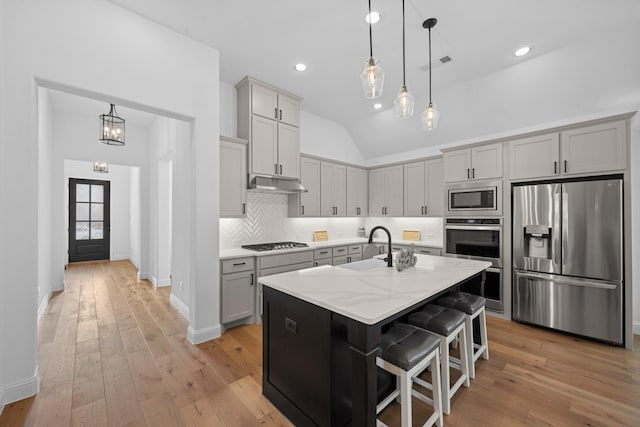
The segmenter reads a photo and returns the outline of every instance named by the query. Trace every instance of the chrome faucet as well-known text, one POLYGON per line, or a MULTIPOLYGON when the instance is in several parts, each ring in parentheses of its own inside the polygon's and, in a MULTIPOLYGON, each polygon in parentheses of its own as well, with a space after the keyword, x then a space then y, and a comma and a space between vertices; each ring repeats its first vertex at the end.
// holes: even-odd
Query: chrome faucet
POLYGON ((369 238, 368 243, 371 244, 372 242, 373 236, 375 231, 379 229, 381 229, 385 231, 388 237, 388 255, 386 259, 388 267, 392 267, 392 249, 391 234, 389 230, 385 227, 383 226, 376 226, 372 229, 371 229, 369 238))

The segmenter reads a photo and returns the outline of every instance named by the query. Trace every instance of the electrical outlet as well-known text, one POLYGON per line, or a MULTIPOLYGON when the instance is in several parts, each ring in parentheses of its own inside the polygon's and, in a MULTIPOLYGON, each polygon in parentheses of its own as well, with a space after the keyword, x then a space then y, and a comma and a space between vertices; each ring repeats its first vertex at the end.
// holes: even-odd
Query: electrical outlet
POLYGON ((183 281, 180 281, 179 285, 180 287, 180 292, 183 292, 183 281))

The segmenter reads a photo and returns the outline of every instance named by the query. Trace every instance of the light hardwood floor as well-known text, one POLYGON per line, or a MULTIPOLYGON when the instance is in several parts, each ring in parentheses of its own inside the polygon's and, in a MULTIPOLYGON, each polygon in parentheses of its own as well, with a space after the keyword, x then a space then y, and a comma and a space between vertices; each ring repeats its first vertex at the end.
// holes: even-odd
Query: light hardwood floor
MULTIPOLYGON (((98 426, 224 426, 291 425, 261 394, 261 327, 257 325, 242 326, 228 331, 218 339, 194 347, 185 338, 187 323, 169 303, 168 288, 155 289, 147 281, 137 281, 135 268, 127 261, 84 263, 70 266, 66 272, 67 291, 55 294, 40 321, 39 340, 40 393, 35 397, 8 405, 0 417, 0 426, 60 426, 75 425, 98 426)), ((446 426, 555 426, 640 425, 640 338, 636 336, 636 353, 488 316, 488 327, 491 360, 477 362, 477 376, 468 389, 463 389, 453 398, 451 415, 444 418, 446 426)), ((381 416, 390 425, 400 425, 397 404, 381 416)), ((414 425, 428 415, 426 407, 414 399, 414 425)))

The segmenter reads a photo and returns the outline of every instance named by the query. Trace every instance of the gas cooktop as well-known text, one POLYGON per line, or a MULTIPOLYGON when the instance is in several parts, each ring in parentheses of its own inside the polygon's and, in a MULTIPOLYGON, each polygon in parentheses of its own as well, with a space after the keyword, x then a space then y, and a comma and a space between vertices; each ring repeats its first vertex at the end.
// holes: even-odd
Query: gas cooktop
POLYGON ((287 249, 304 247, 308 247, 307 243, 291 242, 276 242, 274 243, 265 243, 249 245, 242 245, 242 248, 257 251, 267 251, 272 250, 287 249))

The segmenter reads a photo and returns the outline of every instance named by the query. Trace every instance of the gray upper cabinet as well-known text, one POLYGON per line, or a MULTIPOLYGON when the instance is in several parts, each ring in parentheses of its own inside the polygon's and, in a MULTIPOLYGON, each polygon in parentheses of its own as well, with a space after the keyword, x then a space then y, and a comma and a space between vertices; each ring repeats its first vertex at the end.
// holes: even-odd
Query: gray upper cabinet
POLYGON ((269 176, 287 178, 300 178, 300 139, 299 132, 300 98, 254 79, 247 77, 236 85, 237 93, 237 108, 238 136, 249 140, 249 173, 253 175, 269 176))
POLYGON ((424 161, 404 164, 404 216, 442 216, 444 203, 443 166, 442 158, 424 161))
POLYGON ((347 205, 346 210, 346 215, 350 217, 367 216, 368 210, 368 186, 367 171, 363 169, 351 167, 347 167, 347 180, 346 201, 347 205))
POLYGON ((220 217, 242 217, 246 216, 247 175, 246 169, 247 161, 247 141, 233 138, 220 137, 220 217))
POLYGON ((588 126, 509 141, 509 178, 513 180, 578 175, 624 170, 627 166, 627 132, 626 121, 617 121, 588 126))
POLYGON ((397 165, 381 168, 373 169, 369 170, 369 216, 403 216, 403 165, 397 165))
POLYGON ((320 217, 320 161, 312 158, 301 156, 300 162, 301 178, 301 184, 309 191, 302 193, 289 195, 289 217, 320 217))
POLYGON ((444 182, 452 182, 500 178, 503 176, 503 162, 502 143, 494 143, 463 149, 444 152, 443 156, 444 164, 444 182))
POLYGON ((346 216, 346 166, 322 161, 320 177, 321 177, 320 196, 321 216, 346 216))

